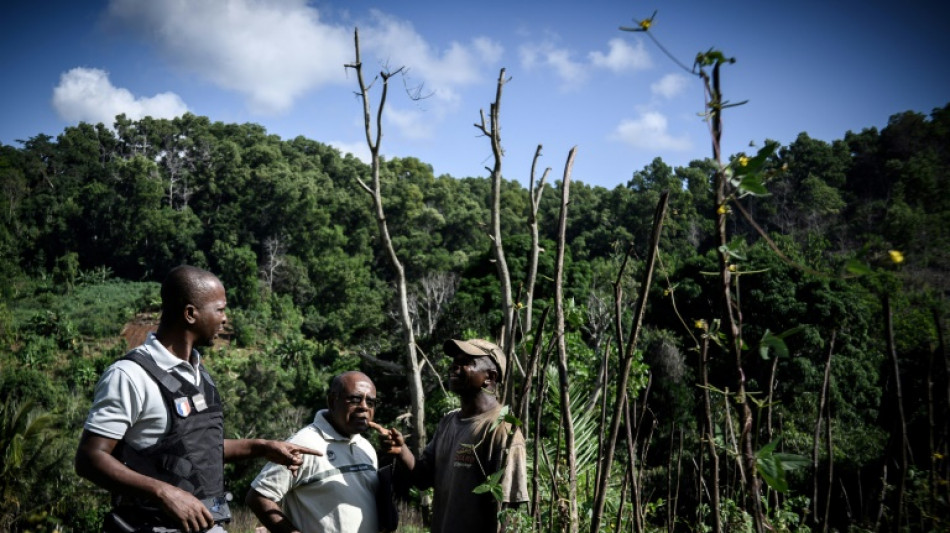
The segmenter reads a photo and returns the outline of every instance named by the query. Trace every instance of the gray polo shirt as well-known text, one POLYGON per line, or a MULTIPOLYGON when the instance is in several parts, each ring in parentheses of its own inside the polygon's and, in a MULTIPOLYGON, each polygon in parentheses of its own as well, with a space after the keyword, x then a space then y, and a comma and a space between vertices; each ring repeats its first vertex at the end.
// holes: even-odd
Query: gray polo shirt
MULTIPOLYGON (((101 436, 118 440, 125 439, 133 448, 140 449, 153 445, 166 432, 168 416, 159 386, 141 366, 131 361, 119 360, 111 365, 103 374, 95 389, 93 404, 84 425, 84 429, 101 436)), ((196 367, 200 362, 200 354, 196 351, 191 352, 194 364, 184 361, 170 353, 151 332, 142 346, 162 370, 174 372, 200 388, 202 378, 196 367)))

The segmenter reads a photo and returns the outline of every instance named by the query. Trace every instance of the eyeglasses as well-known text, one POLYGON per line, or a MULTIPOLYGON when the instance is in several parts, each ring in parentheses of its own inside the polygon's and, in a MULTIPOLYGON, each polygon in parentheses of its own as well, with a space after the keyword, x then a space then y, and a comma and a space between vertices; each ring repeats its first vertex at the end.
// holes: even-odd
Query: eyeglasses
POLYGON ((348 405, 353 406, 359 406, 365 401, 367 407, 371 409, 375 409, 379 404, 378 398, 373 398, 366 396, 354 395, 343 397, 343 401, 348 405))

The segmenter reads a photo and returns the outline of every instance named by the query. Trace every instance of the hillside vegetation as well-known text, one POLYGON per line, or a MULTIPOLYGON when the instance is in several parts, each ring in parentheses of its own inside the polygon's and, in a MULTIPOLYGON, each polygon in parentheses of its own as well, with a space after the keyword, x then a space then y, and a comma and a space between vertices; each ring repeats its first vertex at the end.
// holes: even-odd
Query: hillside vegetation
MULTIPOLYGON (((947 303, 950 289, 950 104, 928 116, 910 112, 894 115, 884 130, 868 129, 829 143, 802 135, 764 158, 765 193, 743 198, 727 215, 734 295, 741 313, 746 396, 738 399, 735 369, 719 310, 717 214, 713 160, 672 168, 657 158, 613 189, 571 183, 563 275, 571 410, 577 434, 578 500, 582 517, 591 511, 606 418, 616 394, 619 332, 627 332, 646 262, 655 209, 663 191, 670 192, 656 267, 628 385, 628 409, 610 473, 604 524, 640 530, 701 530, 710 523, 713 455, 717 456, 718 513, 729 531, 752 528, 739 456, 740 402, 751 402, 765 513, 776 530, 875 529, 946 530, 949 526, 947 303), (618 320, 614 304, 617 287, 624 289, 618 320)), ((376 417, 391 426, 409 405, 392 272, 380 244, 370 202, 356 181, 370 173, 366 164, 315 140, 278 138, 256 124, 224 124, 191 114, 171 120, 117 118, 114 129, 84 123, 0 149, 0 454, 0 530, 97 530, 109 496, 73 474, 72 458, 97 378, 104 368, 127 350, 122 326, 158 313, 158 283, 171 267, 186 262, 218 273, 227 288, 231 331, 206 360, 226 402, 228 436, 286 438, 324 404, 328 379, 341 370, 361 368, 376 381, 383 404, 376 417)), ((396 251, 405 266, 416 343, 431 364, 423 373, 429 431, 456 401, 440 387, 447 370, 440 348, 446 338, 498 337, 503 318, 489 232, 491 181, 481 177, 435 176, 426 162, 409 158, 384 160, 381 171, 386 217, 396 251)), ((516 180, 502 182, 501 227, 518 310, 516 357, 525 368, 536 342, 541 346, 524 426, 537 487, 523 523, 545 531, 562 529, 565 488, 558 386, 552 324, 536 333, 540 313, 553 305, 560 181, 543 186, 538 212, 541 254, 530 330, 525 322, 530 233, 531 193, 516 180)), ((228 488, 241 497, 261 464, 228 467, 228 488)), ((524 372, 514 371, 515 392, 526 382, 524 372)), ((729 158, 740 167, 755 153, 729 158)))

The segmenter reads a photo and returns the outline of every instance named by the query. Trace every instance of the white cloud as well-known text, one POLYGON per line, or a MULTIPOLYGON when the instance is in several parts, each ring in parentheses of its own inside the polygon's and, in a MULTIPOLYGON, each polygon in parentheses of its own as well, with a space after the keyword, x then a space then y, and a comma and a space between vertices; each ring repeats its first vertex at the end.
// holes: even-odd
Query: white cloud
POLYGON ((665 75, 660 80, 650 85, 653 94, 667 99, 670 99, 682 93, 687 86, 688 80, 685 76, 675 73, 665 75))
POLYGON ((570 50, 558 47, 548 40, 544 42, 527 44, 520 47, 519 52, 522 67, 528 70, 539 67, 550 67, 563 83, 562 88, 572 88, 583 83, 587 77, 587 72, 585 64, 574 60, 570 50))
POLYGON ((691 143, 687 136, 675 137, 669 133, 667 119, 661 113, 654 111, 641 112, 639 118, 622 120, 611 135, 611 139, 618 140, 635 148, 641 149, 660 150, 685 151, 691 148, 691 143))
POLYGON ((52 103, 58 115, 65 120, 73 122, 83 121, 95 124, 100 122, 110 127, 114 124, 116 115, 124 113, 130 119, 137 120, 146 116, 157 118, 172 118, 183 114, 189 110, 178 94, 167 92, 148 97, 136 97, 127 89, 115 87, 109 79, 109 75, 105 70, 85 68, 74 68, 62 74, 58 85, 54 88, 52 103))
MULTIPOLYGON (((406 67, 409 86, 424 84, 423 92, 442 102, 457 103, 459 99, 458 89, 464 86, 483 81, 490 75, 486 69, 499 61, 503 52, 502 45, 486 37, 477 37, 468 44, 453 41, 442 51, 432 46, 407 22, 374 10, 372 14, 374 26, 361 32, 361 46, 365 45, 365 50, 377 56, 381 67, 392 69, 406 67)), ((373 73, 371 68, 366 74, 373 73)))
POLYGON ((145 37, 174 65, 193 72, 223 88, 244 93, 252 110, 264 113, 287 111, 296 99, 308 90, 330 83, 346 83, 343 64, 353 59, 351 30, 321 22, 319 12, 304 0, 263 1, 257 0, 202 0, 197 2, 185 0, 111 0, 108 12, 111 20, 145 37))
POLYGON ((366 164, 370 164, 371 160, 371 154, 365 142, 366 141, 349 143, 340 141, 329 141, 327 144, 337 149, 344 154, 348 153, 359 159, 361 161, 366 164))
POLYGON ((385 113, 384 127, 393 127, 397 129, 403 137, 413 140, 431 139, 434 135, 434 123, 430 115, 418 110, 400 110, 391 105, 387 105, 385 113))
POLYGON ((642 40, 638 41, 636 47, 630 46, 625 39, 613 38, 608 43, 609 50, 607 54, 597 51, 590 52, 588 56, 593 66, 608 69, 616 73, 646 69, 652 66, 651 59, 644 46, 642 40))
POLYGON ((573 89, 584 83, 589 78, 591 68, 602 68, 618 73, 649 68, 652 64, 642 42, 638 42, 635 48, 622 39, 616 38, 608 42, 608 52, 593 51, 586 54, 586 61, 575 59, 573 50, 557 46, 552 39, 522 45, 519 49, 520 65, 527 70, 546 67, 551 69, 562 82, 562 89, 573 89))
MULTIPOLYGON (((145 37, 174 66, 196 74, 222 88, 244 94, 251 110, 267 114, 285 112, 306 92, 332 83, 354 89, 356 80, 343 66, 354 61, 352 25, 335 24, 321 19, 321 13, 307 0, 110 0, 109 19, 145 37)), ((429 135, 437 122, 459 103, 462 86, 493 79, 494 73, 485 70, 499 61, 503 52, 501 45, 486 37, 477 37, 466 43, 452 42, 442 49, 432 46, 407 22, 373 10, 371 20, 360 25, 360 46, 367 84, 382 69, 406 68, 404 80, 393 79, 392 89, 402 90, 402 84, 428 98, 428 117, 426 121, 408 112, 391 111, 395 129, 412 138, 429 135)))

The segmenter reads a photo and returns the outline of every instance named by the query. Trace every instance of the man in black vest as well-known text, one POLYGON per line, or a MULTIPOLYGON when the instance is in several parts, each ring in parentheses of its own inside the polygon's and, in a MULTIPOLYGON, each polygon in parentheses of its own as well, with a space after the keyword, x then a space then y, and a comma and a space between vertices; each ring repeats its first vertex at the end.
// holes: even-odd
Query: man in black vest
POLYGON ((188 533, 209 530, 224 531, 220 524, 230 520, 223 477, 223 463, 253 457, 264 457, 273 462, 288 466, 293 473, 302 462, 302 454, 316 454, 320 452, 281 441, 257 439, 224 439, 222 402, 214 384, 202 365, 197 347, 210 346, 227 321, 225 289, 218 278, 209 272, 192 266, 178 266, 169 273, 161 288, 162 312, 157 332, 149 335, 146 342, 109 367, 97 383, 93 404, 87 417, 75 460, 76 473, 113 493, 113 509, 104 522, 104 531, 182 531, 188 533))

